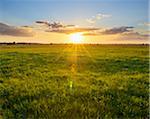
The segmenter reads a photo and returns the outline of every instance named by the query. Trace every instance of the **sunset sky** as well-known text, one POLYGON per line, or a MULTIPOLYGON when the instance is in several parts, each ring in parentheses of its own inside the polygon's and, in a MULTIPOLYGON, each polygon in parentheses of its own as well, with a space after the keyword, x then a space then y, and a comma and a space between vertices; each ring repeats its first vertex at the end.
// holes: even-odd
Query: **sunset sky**
MULTIPOLYGON (((148 20, 148 10, 149 0, 0 0, 0 42, 27 42, 50 43, 71 43, 73 34, 81 34, 82 38, 81 43, 142 43, 148 43, 149 29, 150 24, 148 20)), ((74 38, 79 38, 78 36, 74 38)))

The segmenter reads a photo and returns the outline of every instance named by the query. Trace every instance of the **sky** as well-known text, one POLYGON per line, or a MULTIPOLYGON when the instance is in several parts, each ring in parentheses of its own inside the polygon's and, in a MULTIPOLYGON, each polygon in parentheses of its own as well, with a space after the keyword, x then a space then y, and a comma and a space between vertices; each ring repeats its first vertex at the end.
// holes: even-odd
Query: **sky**
POLYGON ((83 38, 82 43, 127 43, 148 43, 148 37, 150 33, 149 30, 150 23, 148 17, 149 4, 149 0, 0 0, 0 42, 28 42, 51 43, 68 43, 72 42, 69 35, 80 33, 83 38))

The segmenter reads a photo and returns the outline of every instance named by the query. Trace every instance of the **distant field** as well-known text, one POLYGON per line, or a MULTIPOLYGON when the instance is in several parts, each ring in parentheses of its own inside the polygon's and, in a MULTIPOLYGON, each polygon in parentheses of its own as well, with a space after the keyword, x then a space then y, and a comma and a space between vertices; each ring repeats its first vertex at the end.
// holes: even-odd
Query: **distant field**
POLYGON ((149 119, 149 54, 149 50, 148 46, 140 45, 11 45, 9 46, 1 45, 0 49, 0 118, 28 118, 33 119, 44 118, 57 119, 94 119, 103 118, 107 119, 114 118, 114 119, 118 118, 149 119))

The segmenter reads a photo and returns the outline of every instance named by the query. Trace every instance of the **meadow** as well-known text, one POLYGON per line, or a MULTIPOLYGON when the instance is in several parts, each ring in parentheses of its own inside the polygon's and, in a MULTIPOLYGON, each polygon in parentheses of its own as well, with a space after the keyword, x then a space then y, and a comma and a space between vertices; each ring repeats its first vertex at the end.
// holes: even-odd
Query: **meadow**
POLYGON ((0 117, 5 119, 9 118, 20 119, 18 118, 27 119, 46 119, 96 119, 100 118, 105 119, 118 119, 122 118, 147 119, 149 118, 149 52, 149 46, 145 45, 73 45, 68 45, 1 45, 0 48, 0 117))

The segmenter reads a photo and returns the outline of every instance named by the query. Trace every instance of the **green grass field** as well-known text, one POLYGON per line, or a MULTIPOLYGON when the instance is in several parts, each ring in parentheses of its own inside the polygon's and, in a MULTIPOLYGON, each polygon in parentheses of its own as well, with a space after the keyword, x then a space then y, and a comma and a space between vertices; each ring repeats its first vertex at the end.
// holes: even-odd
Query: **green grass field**
POLYGON ((149 53, 149 46, 139 45, 13 45, 7 46, 1 45, 0 50, 0 117, 5 119, 10 118, 19 119, 17 118, 30 119, 46 118, 53 119, 96 119, 100 118, 108 119, 112 118, 114 119, 119 118, 149 119, 149 53))

